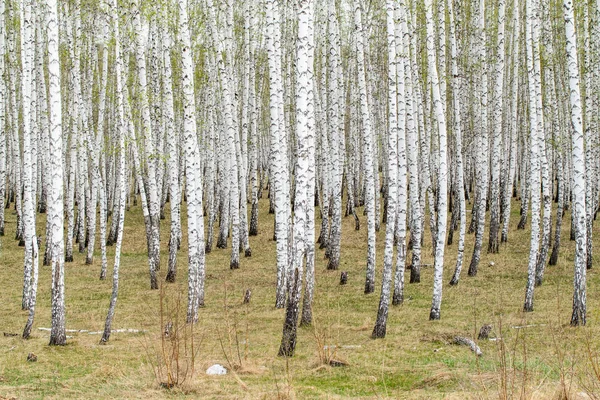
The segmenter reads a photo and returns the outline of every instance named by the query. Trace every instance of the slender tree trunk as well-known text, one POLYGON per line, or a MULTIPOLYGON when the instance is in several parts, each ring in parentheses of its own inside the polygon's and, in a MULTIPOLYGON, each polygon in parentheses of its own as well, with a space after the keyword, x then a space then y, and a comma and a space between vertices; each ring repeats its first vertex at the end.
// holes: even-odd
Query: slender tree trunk
POLYGON ((581 107, 580 82, 578 59, 577 38, 575 28, 575 20, 572 0, 564 0, 563 7, 566 35, 566 50, 570 95, 570 103, 572 134, 572 151, 573 181, 572 190, 573 200, 572 211, 574 216, 576 241, 576 248, 575 255, 573 309, 571 320, 571 326, 586 325, 586 274, 587 250, 586 245, 587 241, 586 218, 586 166, 584 152, 583 114, 581 107))
POLYGON ((337 270, 339 266, 342 229, 342 207, 343 177, 345 147, 345 140, 343 110, 344 98, 342 91, 343 80, 340 56, 341 49, 340 36, 334 0, 328 0, 328 12, 329 34, 330 41, 328 58, 329 82, 328 86, 330 99, 329 103, 331 116, 330 124, 332 143, 333 158, 332 183, 332 207, 331 230, 328 252, 329 258, 327 269, 337 270))
POLYGON ((126 172, 125 157, 126 157, 124 123, 125 118, 124 111, 123 87, 121 49, 118 15, 118 6, 116 0, 112 0, 114 37, 115 45, 115 73, 117 97, 117 119, 116 123, 118 139, 119 159, 118 176, 120 192, 119 193, 119 201, 118 226, 115 250, 115 258, 113 272, 112 292, 104 329, 100 344, 106 344, 110 338, 112 322, 114 317, 119 287, 119 272, 125 213, 126 194, 127 190, 125 179, 126 172))
POLYGON ((62 154, 63 142, 61 99, 60 67, 59 48, 59 33, 57 4, 56 0, 47 0, 48 11, 47 16, 47 28, 48 44, 47 48, 48 60, 48 65, 50 117, 50 155, 52 176, 48 215, 52 228, 52 250, 51 254, 52 276, 51 302, 52 306, 52 321, 49 345, 66 345, 65 318, 64 275, 64 237, 63 182, 63 158, 62 154))
POLYGON ((157 270, 160 270, 160 234, 159 230, 160 224, 160 207, 158 195, 158 188, 157 184, 154 141, 152 133, 149 99, 149 92, 147 82, 147 73, 145 51, 145 45, 142 35, 142 27, 141 18, 139 10, 138 0, 134 0, 132 4, 133 8, 133 25, 136 36, 135 43, 135 54, 137 67, 138 87, 139 92, 138 97, 140 101, 141 126, 140 127, 145 147, 142 153, 145 157, 147 170, 144 182, 139 184, 145 184, 148 197, 148 202, 149 220, 148 255, 150 282, 150 289, 158 289, 157 270))
POLYGON ((314 212, 314 203, 311 188, 311 181, 314 181, 314 171, 314 148, 314 124, 315 120, 314 111, 313 69, 314 49, 313 16, 313 0, 300 0, 298 4, 298 31, 296 73, 298 78, 296 105, 296 128, 297 160, 295 177, 296 181, 296 194, 294 199, 293 250, 292 266, 294 278, 291 283, 286 306, 286 313, 279 355, 288 357, 293 355, 295 350, 297 331, 297 323, 302 283, 303 266, 308 247, 308 239, 314 240, 314 232, 311 236, 307 230, 315 228, 310 226, 310 214, 314 212))
POLYGON ((395 5, 393 0, 386 0, 386 7, 387 36, 388 54, 388 135, 387 152, 388 168, 387 193, 387 213, 385 246, 383 263, 382 286, 376 322, 371 337, 376 338, 383 338, 386 334, 387 319, 391 292, 394 255, 394 238, 398 213, 398 167, 399 163, 398 152, 398 138, 399 134, 397 94, 398 90, 397 66, 398 58, 396 51, 395 22, 395 5))
POLYGON ((435 51, 432 9, 432 0, 425 0, 425 4, 427 24, 427 48, 428 70, 431 80, 433 105, 438 126, 439 144, 438 201, 437 228, 437 235, 435 245, 434 274, 433 296, 430 316, 430 320, 436 320, 440 318, 442 295, 442 285, 444 252, 447 224, 447 192, 448 180, 447 151, 446 118, 441 96, 440 93, 440 85, 438 76, 436 55, 435 51))
POLYGON ((530 133, 530 147, 529 152, 530 164, 531 206, 532 210, 531 225, 531 239, 527 282, 524 311, 528 312, 533 311, 533 302, 535 274, 540 242, 540 208, 541 198, 540 187, 541 183, 540 174, 540 147, 541 136, 540 123, 537 105, 537 84, 535 62, 536 57, 534 53, 538 51, 537 31, 538 31, 538 21, 536 13, 538 12, 537 1, 535 5, 533 0, 527 0, 526 7, 526 37, 527 59, 528 78, 530 133))
POLYGON ((495 72, 494 93, 492 145, 491 158, 491 180, 490 185, 491 189, 490 204, 490 229, 488 249, 488 253, 498 253, 500 248, 499 245, 500 241, 498 236, 500 225, 500 152, 502 145, 503 109, 504 103, 504 90, 505 60, 505 41, 504 37, 505 23, 505 0, 499 0, 498 5, 498 30, 497 35, 495 72))
POLYGON ((271 156, 272 162, 270 180, 273 187, 271 195, 275 197, 275 226, 277 269, 276 307, 281 308, 285 307, 286 283, 288 256, 288 211, 289 205, 287 201, 288 195, 288 189, 286 181, 287 165, 284 152, 287 147, 285 137, 285 132, 281 131, 283 115, 281 68, 281 36, 279 18, 279 6, 276 0, 266 0, 267 47, 269 71, 269 94, 271 145, 271 156))
POLYGON ((454 18, 453 1, 448 1, 448 8, 450 28, 451 60, 451 64, 452 78, 451 82, 453 97, 452 105, 453 113, 453 130, 455 138, 456 188, 458 195, 458 207, 460 215, 460 227, 456 266, 450 285, 454 285, 458 284, 463 263, 465 243, 466 221, 466 206, 464 184, 464 172, 462 150, 462 131, 461 108, 460 97, 458 60, 454 18))
POLYGON ((362 21, 362 14, 360 2, 355 1, 355 5, 356 45, 358 72, 358 87, 360 107, 360 111, 363 129, 363 139, 365 182, 366 187, 365 200, 365 206, 367 214, 367 260, 366 277, 364 293, 366 294, 374 292, 375 278, 375 261, 376 253, 375 243, 376 239, 375 218, 375 181, 373 161, 374 154, 373 135, 368 99, 366 79, 366 71, 365 50, 367 46, 365 30, 362 21))
POLYGON ((478 134, 477 167, 477 199, 476 212, 477 220, 475 231, 475 241, 473 253, 468 273, 469 276, 476 276, 481 256, 481 250, 485 226, 486 207, 488 196, 489 147, 488 138, 488 92, 487 88, 488 84, 487 74, 487 38, 485 22, 485 0, 480 0, 479 4, 478 17, 479 42, 478 47, 481 72, 481 86, 478 93, 480 97, 479 112, 480 136, 478 134))
POLYGON ((202 189, 199 146, 196 131, 196 109, 194 97, 194 73, 192 61, 190 32, 188 23, 187 0, 179 0, 180 35, 182 58, 182 67, 181 82, 183 90, 184 128, 183 132, 185 141, 187 205, 188 223, 188 296, 187 323, 198 322, 198 308, 204 304, 205 255, 204 250, 204 225, 202 213, 202 189))

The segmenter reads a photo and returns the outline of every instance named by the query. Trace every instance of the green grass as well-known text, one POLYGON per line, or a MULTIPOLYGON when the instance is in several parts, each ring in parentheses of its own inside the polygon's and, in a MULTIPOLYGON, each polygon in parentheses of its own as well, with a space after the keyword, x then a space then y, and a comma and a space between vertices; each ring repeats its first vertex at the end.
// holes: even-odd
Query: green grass
MULTIPOLYGON (((113 328, 139 329, 146 333, 113 333, 107 346, 98 345, 100 336, 74 332, 65 347, 48 347, 49 333, 37 328, 50 326, 50 267, 40 267, 37 313, 31 340, 0 336, 0 398, 252 398, 502 398, 503 394, 527 398, 552 398, 560 391, 562 375, 572 386, 572 397, 592 384, 585 338, 596 338, 599 332, 596 316, 600 302, 596 269, 588 273, 588 327, 569 328, 572 295, 573 243, 569 241, 569 215, 565 215, 559 264, 546 270, 544 286, 535 289, 534 313, 522 313, 529 246, 529 231, 514 231, 519 218, 515 202, 508 245, 503 245, 499 254, 483 254, 478 276, 473 278, 466 275, 474 238, 468 234, 463 274, 457 287, 447 286, 454 269, 457 239, 446 251, 441 321, 428 321, 432 287, 432 267, 423 267, 421 284, 406 284, 404 305, 390 309, 386 339, 370 340, 378 305, 383 252, 384 224, 378 235, 376 294, 363 295, 366 253, 366 218, 359 212, 363 229, 355 231, 353 218, 344 218, 340 269, 350 272, 347 286, 339 286, 339 271, 327 271, 322 249, 316 253, 315 327, 300 328, 295 356, 289 361, 276 356, 280 342, 284 311, 274 308, 276 278, 275 263, 275 244, 272 240, 273 216, 267 213, 267 199, 261 200, 259 236, 251 238, 252 258, 241 258, 240 270, 229 271, 230 249, 215 249, 207 257, 206 302, 195 330, 199 354, 195 362, 196 374, 179 389, 161 389, 151 366, 162 329, 159 319, 159 291, 150 291, 143 221, 139 205, 126 214, 119 298, 113 328), (453 335, 475 336, 483 323, 494 324, 493 336, 503 336, 504 351, 497 340, 478 342, 485 355, 478 359, 468 348, 451 344, 453 335), (215 362, 227 365, 226 356, 236 355, 235 324, 237 329, 243 364, 237 375, 207 376, 203 371, 215 362), (350 364, 336 369, 319 365, 318 349, 322 343, 341 346, 335 355, 350 364), (252 302, 247 307, 241 304, 246 287, 252 289, 252 302), (498 386, 504 370, 509 382, 506 393, 498 386), (35 364, 25 361, 29 351, 39 356, 35 364), (513 326, 534 325, 520 330, 513 326)), ((109 247, 109 280, 99 281, 100 258, 97 253, 94 265, 84 265, 85 256, 75 252, 75 262, 66 265, 67 329, 103 330, 111 289, 111 275, 114 247, 109 247)), ((6 210, 6 236, 1 238, 0 257, 0 331, 21 334, 28 314, 21 309, 23 251, 14 240, 15 216, 13 210, 6 210)), ((179 292, 186 307, 186 237, 178 256, 178 283, 166 285, 166 298, 172 302, 179 292)), ((168 215, 162 226, 162 276, 166 275, 168 215)), ((432 264, 430 234, 426 230, 423 264, 432 264)), ((591 354, 597 354, 600 343, 591 339, 591 354)), ((38 216, 38 233, 44 232, 44 216, 38 216)))

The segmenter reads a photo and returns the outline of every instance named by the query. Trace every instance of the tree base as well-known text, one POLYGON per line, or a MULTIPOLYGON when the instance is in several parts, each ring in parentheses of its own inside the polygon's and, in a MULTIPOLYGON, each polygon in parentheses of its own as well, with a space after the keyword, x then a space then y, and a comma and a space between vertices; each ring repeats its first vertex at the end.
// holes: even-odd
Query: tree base
POLYGON ((413 266, 411 269, 410 280, 409 278, 409 283, 413 284, 414 283, 420 283, 420 271, 416 268, 413 266))
POLYGON ((402 294, 398 294, 394 292, 393 296, 392 303, 393 306, 397 306, 403 304, 404 300, 404 296, 402 294))
POLYGON ((327 266, 327 270, 338 270, 339 266, 339 260, 336 260, 330 257, 327 266))
POLYGON ((373 339, 385 338, 386 334, 386 325, 378 323, 377 323, 374 328, 371 337, 373 339))
POLYGON ((169 283, 174 283, 176 280, 176 271, 172 269, 169 269, 165 280, 169 283))

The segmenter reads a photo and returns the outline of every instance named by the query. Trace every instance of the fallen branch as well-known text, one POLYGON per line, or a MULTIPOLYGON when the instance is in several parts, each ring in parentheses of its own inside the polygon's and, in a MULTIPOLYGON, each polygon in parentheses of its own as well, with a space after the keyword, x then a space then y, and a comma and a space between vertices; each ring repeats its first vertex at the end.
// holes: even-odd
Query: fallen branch
MULTIPOLYGON (((103 331, 91 331, 83 329, 79 330, 73 329, 67 329, 66 332, 69 333, 86 333, 90 335, 94 335, 103 334, 103 331)), ((147 331, 145 330, 131 329, 114 329, 110 331, 112 332, 110 333, 143 333, 147 331)), ((46 331, 50 332, 52 328, 39 327, 38 329, 42 331, 46 331)))
POLYGON ((510 328, 516 329, 520 329, 539 326, 544 326, 547 324, 529 324, 531 325, 514 326, 513 326, 510 328))
MULTIPOLYGON (((65 332, 70 333, 81 333, 90 332, 87 330, 82 330, 66 329, 65 332)), ((50 332, 51 330, 51 328, 49 328, 39 327, 38 329, 42 331, 46 331, 50 332)))
MULTIPOLYGON (((110 331, 112 332, 110 333, 145 333, 146 331, 147 330, 129 329, 114 329, 110 331)), ((93 332, 88 332, 89 335, 94 335, 103 334, 103 331, 91 331, 93 332)))
POLYGON ((483 354, 481 350, 474 341, 468 338, 464 337, 457 336, 453 338, 455 344, 468 346, 472 351, 476 353, 477 356, 482 356, 482 353, 483 354))

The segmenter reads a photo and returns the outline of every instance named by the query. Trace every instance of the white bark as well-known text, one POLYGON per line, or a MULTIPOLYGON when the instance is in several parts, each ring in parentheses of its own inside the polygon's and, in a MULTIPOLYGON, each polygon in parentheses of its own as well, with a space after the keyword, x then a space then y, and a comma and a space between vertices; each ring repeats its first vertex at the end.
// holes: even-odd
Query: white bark
POLYGON ((365 49, 367 48, 365 27, 363 26, 361 5, 359 1, 355 1, 356 51, 356 58, 358 73, 358 86, 360 113, 362 121, 362 141, 364 161, 365 186, 365 205, 367 216, 367 261, 365 287, 364 291, 366 295, 373 292, 375 283, 376 241, 375 216, 375 199, 374 152, 374 137, 371 120, 366 80, 366 70, 365 49))
POLYGON ((115 248, 115 258, 113 272, 112 292, 104 329, 100 344, 105 344, 109 339, 118 296, 119 284, 119 272, 125 214, 125 207, 127 186, 125 180, 126 170, 125 159, 126 155, 125 142, 125 124, 123 89, 124 76, 122 77, 123 66, 122 62, 119 24, 118 17, 118 6, 116 0, 112 0, 111 8, 112 8, 115 49, 115 73, 117 97, 117 118, 115 126, 117 131, 116 133, 118 141, 119 159, 118 175, 119 185, 119 204, 117 238, 115 248))
POLYGON ((503 91, 504 87, 505 63, 505 0, 499 0, 498 5, 498 25, 496 50, 495 75, 493 94, 493 126, 492 139, 491 162, 490 226, 488 252, 493 253, 499 253, 499 240, 498 235, 500 223, 500 165, 502 141, 504 95, 503 91))
POLYGON ((480 98, 480 102, 475 107, 479 109, 478 119, 480 132, 477 136, 477 152, 476 159, 477 167, 476 171, 477 185, 477 192, 476 199, 477 203, 473 208, 476 214, 475 244, 471 261, 468 273, 469 276, 476 276, 481 256, 481 250, 485 226, 486 204, 488 195, 489 177, 489 154, 488 131, 488 98, 487 43, 487 38, 485 20, 485 0, 480 0, 478 7, 478 30, 479 36, 477 45, 480 68, 481 80, 477 82, 480 86, 477 90, 477 94, 480 98))
POLYGON ((175 129, 174 116, 174 110, 173 85, 171 65, 171 45, 169 36, 163 48, 163 63, 164 67, 163 84, 163 114, 168 153, 167 170, 169 190, 170 214, 171 221, 170 226, 169 253, 168 270, 166 280, 169 282, 174 282, 177 274, 177 250, 179 249, 181 241, 181 227, 180 210, 181 198, 179 176, 179 150, 178 146, 179 140, 179 130, 175 129))
POLYGON ((457 48, 453 5, 451 0, 448 3, 448 8, 450 28, 451 58, 451 82, 453 98, 452 104, 453 116, 453 131, 455 138, 455 148, 456 188, 458 195, 460 219, 459 238, 455 271, 452 279, 449 285, 454 285, 458 284, 463 263, 465 242, 466 222, 466 206, 464 184, 464 171, 462 149, 462 130, 460 89, 457 48))
POLYGON ((204 243, 204 225, 202 212, 202 189, 199 146, 196 131, 196 111, 194 93, 194 78, 191 49, 190 29, 188 23, 187 0, 179 0, 180 35, 183 67, 181 76, 183 90, 184 128, 186 166, 187 211, 188 217, 188 254, 189 270, 187 322, 196 322, 198 318, 198 307, 204 305, 205 252, 204 243))
POLYGON ((536 40, 539 29, 538 25, 539 21, 535 13, 537 12, 537 0, 535 5, 533 0, 527 0, 526 7, 526 39, 528 82, 530 131, 530 145, 529 149, 530 167, 531 205, 531 236, 527 284, 524 311, 533 311, 533 300, 535 277, 535 273, 540 241, 541 193, 540 187, 541 183, 540 168, 540 148, 541 143, 540 118, 537 107, 537 84, 535 62, 536 57, 534 53, 539 51, 539 42, 536 40))
POLYGON ((399 126, 398 121, 398 72, 397 67, 398 57, 396 50, 395 19, 395 7, 394 0, 386 0, 386 18, 388 57, 388 130, 387 157, 388 163, 387 212, 385 246, 383 262, 382 286, 376 322, 371 337, 376 338, 382 338, 386 336, 387 319, 391 292, 394 248, 394 239, 396 227, 396 221, 398 214, 398 168, 399 164, 398 149, 399 126))
POLYGON ((23 236, 25 248, 24 257, 24 277, 22 303, 22 310, 28 310, 32 301, 33 283, 33 242, 37 240, 35 236, 35 200, 33 174, 34 162, 33 146, 36 141, 34 126, 36 122, 35 117, 35 96, 32 89, 34 77, 34 34, 35 14, 32 14, 32 0, 24 0, 20 2, 21 8, 21 48, 22 70, 21 80, 22 106, 23 158, 23 236))
POLYGON ((151 289, 158 289, 158 284, 156 272, 160 267, 160 236, 159 231, 160 223, 159 214, 160 208, 156 173, 155 150, 154 142, 152 132, 149 99, 149 93, 147 81, 147 73, 145 53, 145 45, 144 41, 141 18, 138 4, 138 0, 134 0, 132 4, 133 8, 133 25, 135 33, 135 54, 137 67, 138 87, 138 94, 140 103, 141 125, 142 135, 145 146, 146 174, 145 179, 146 189, 148 196, 149 219, 150 225, 150 235, 148 239, 148 257, 151 289))
POLYGON ((586 165, 584 157, 584 147, 583 116, 581 106, 580 81, 578 60, 577 37, 575 29, 575 20, 572 0, 564 0, 563 7, 566 36, 566 51, 569 82, 570 97, 572 152, 571 156, 572 160, 573 172, 572 180, 573 210, 576 232, 576 250, 575 255, 573 309, 571 320, 571 325, 585 325, 586 321, 586 263, 587 259, 586 250, 587 235, 586 228, 586 165))
POLYGON ((403 30, 409 44, 405 51, 410 58, 405 65, 405 88, 406 110, 406 145, 409 181, 410 226, 412 249, 410 283, 420 283, 421 245, 423 219, 423 215, 420 200, 419 161, 418 120, 418 106, 415 100, 415 90, 416 78, 414 74, 412 62, 413 56, 416 50, 413 46, 413 38, 416 34, 414 28, 414 24, 410 23, 410 31, 408 24, 409 20, 407 15, 403 23, 404 27, 403 30))
POLYGON ((64 252, 63 181, 63 140, 61 98, 58 14, 56 0, 47 0, 48 12, 47 16, 48 64, 50 116, 50 155, 52 176, 51 177, 51 188, 49 200, 48 218, 51 222, 52 230, 52 289, 51 293, 52 305, 52 323, 50 339, 50 345, 66 345, 65 320, 64 274, 64 252))
MULTIPOLYGON (((6 193, 6 172, 8 155, 7 138, 5 127, 6 127, 6 108, 7 90, 4 78, 0 78, 0 236, 4 236, 5 221, 4 212, 4 204, 6 193)), ((0 76, 4 76, 6 69, 4 60, 5 48, 5 2, 1 0, 0 5, 0 76)))
POLYGON ((517 122, 518 118, 514 117, 517 113, 519 91, 518 90, 520 59, 520 24, 521 20, 520 15, 520 2, 517 0, 513 0, 513 19, 514 23, 513 27, 512 66, 511 101, 511 113, 513 117, 510 122, 510 135, 509 164, 507 180, 505 187, 505 205, 503 219, 503 224, 501 238, 501 242, 507 242, 508 238, 508 232, 511 212, 510 200, 515 183, 516 177, 518 127, 517 122))
POLYGON ((283 308, 285 304, 286 275, 288 260, 288 249, 289 195, 286 176, 288 173, 286 155, 287 151, 286 136, 283 130, 283 105, 282 96, 283 88, 282 84, 281 51, 281 38, 278 1, 273 0, 266 0, 267 38, 266 36, 269 70, 269 77, 270 97, 269 101, 270 113, 271 149, 272 158, 271 175, 275 198, 275 235, 277 242, 277 281, 276 308, 283 308))
POLYGON ((290 356, 294 354, 296 339, 298 313, 303 277, 303 267, 309 246, 308 239, 314 240, 314 232, 311 236, 308 230, 314 230, 314 226, 310 226, 310 213, 314 214, 314 204, 313 197, 309 196, 311 188, 314 192, 314 171, 315 145, 314 126, 315 121, 314 110, 313 70, 314 48, 313 13, 313 0, 300 0, 298 6, 298 30, 296 72, 298 80, 296 98, 296 141, 297 145, 296 186, 293 227, 293 255, 292 264, 293 276, 289 291, 281 345, 279 351, 279 355, 290 356))
POLYGON ((434 40, 432 6, 432 0, 425 0, 427 27, 427 48, 428 70, 431 80, 433 105, 437 122, 439 141, 439 157, 438 190, 437 234, 435 246, 434 273, 433 294, 432 305, 429 320, 435 320, 440 318, 442 291, 443 266, 447 221, 447 190, 448 180, 447 151, 446 118, 441 96, 440 93, 440 85, 438 75, 434 40))
POLYGON ((396 229, 395 241, 397 248, 396 269, 394 279, 394 291, 392 304, 397 305, 404 302, 404 273, 406 266, 406 257, 407 249, 406 243, 408 186, 407 175, 408 170, 406 149, 407 143, 406 127, 407 123, 406 80, 405 74, 407 65, 409 64, 407 55, 408 49, 407 43, 404 39, 406 24, 406 5, 403 0, 394 10, 394 29, 396 52, 398 59, 396 65, 396 73, 398 85, 396 94, 397 98, 398 115, 397 119, 398 129, 398 214, 396 221, 396 229))

